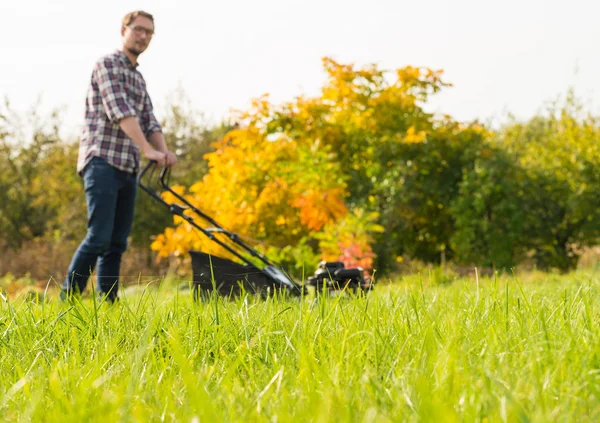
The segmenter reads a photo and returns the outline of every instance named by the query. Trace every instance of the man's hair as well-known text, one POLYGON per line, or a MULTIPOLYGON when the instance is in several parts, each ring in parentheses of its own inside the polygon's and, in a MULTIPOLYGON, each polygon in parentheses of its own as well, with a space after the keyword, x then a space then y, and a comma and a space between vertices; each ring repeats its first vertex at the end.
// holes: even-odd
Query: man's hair
POLYGON ((147 18, 151 20, 154 24, 154 19, 152 15, 149 13, 141 10, 137 10, 129 13, 125 15, 122 21, 122 25, 125 26, 129 26, 138 16, 142 16, 147 18))

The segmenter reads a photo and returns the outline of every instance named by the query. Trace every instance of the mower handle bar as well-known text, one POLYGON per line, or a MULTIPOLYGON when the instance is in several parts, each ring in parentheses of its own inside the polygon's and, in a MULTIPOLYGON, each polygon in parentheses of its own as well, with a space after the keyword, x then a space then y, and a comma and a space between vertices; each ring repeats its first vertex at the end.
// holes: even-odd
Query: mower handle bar
POLYGON ((237 234, 226 230, 213 219, 200 210, 183 197, 176 192, 169 186, 170 168, 166 167, 162 168, 159 177, 162 188, 170 193, 194 212, 214 226, 213 228, 206 228, 199 225, 195 222, 193 217, 184 214, 185 208, 176 204, 165 201, 157 192, 149 186, 143 183, 144 176, 152 169, 149 175, 151 179, 157 164, 156 161, 150 161, 143 169, 138 178, 138 185, 160 203, 167 207, 171 213, 178 215, 200 231, 206 236, 217 243, 239 259, 250 265, 255 266, 250 261, 214 235, 213 233, 225 233, 231 240, 253 256, 261 260, 268 266, 274 266, 266 257, 255 250, 242 241, 237 234))

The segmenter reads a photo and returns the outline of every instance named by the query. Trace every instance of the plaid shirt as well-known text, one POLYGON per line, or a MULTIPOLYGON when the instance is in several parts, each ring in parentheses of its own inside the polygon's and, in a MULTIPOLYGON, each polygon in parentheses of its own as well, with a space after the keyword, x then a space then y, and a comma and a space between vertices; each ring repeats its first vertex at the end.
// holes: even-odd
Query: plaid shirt
POLYGON ((142 130, 147 137, 153 132, 162 130, 153 113, 153 107, 142 75, 122 51, 117 51, 98 60, 93 70, 87 96, 86 103, 85 123, 81 137, 77 167, 77 172, 81 175, 85 166, 94 157, 102 158, 117 169, 135 174, 140 168, 140 152, 138 147, 123 131, 118 124, 120 120, 129 116, 136 116, 142 130))

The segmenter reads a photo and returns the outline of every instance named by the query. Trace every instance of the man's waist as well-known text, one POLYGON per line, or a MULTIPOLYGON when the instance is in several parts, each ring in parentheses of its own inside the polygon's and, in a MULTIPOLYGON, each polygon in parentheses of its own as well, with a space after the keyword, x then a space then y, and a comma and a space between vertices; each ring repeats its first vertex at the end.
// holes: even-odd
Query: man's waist
POLYGON ((92 158, 97 157, 104 160, 113 167, 124 172, 135 174, 139 173, 141 156, 138 147, 126 149, 105 149, 97 146, 88 146, 91 148, 80 148, 78 163, 78 172, 82 171, 92 158))

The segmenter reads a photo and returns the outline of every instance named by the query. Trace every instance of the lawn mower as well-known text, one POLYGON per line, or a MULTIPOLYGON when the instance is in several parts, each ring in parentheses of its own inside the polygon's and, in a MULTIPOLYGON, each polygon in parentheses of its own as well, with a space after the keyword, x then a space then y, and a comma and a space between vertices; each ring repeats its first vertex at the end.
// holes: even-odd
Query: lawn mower
POLYGON ((372 290, 371 278, 365 277, 363 268, 345 268, 343 262, 330 262, 322 261, 315 272, 302 284, 296 283, 284 269, 244 242, 238 234, 228 231, 182 196, 173 190, 169 183, 171 173, 170 168, 163 168, 157 173, 156 162, 150 161, 138 176, 138 185, 153 198, 168 209, 174 215, 179 216, 208 238, 233 256, 236 261, 194 250, 189 251, 192 264, 194 297, 198 298, 214 291, 225 296, 236 296, 244 292, 262 295, 271 295, 277 292, 294 296, 301 296, 313 291, 318 294, 348 291, 355 293, 372 290), (178 202, 169 203, 161 196, 161 192, 169 192, 178 202))

